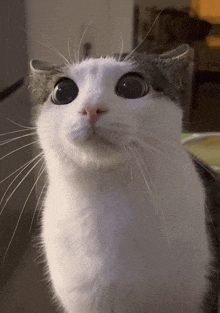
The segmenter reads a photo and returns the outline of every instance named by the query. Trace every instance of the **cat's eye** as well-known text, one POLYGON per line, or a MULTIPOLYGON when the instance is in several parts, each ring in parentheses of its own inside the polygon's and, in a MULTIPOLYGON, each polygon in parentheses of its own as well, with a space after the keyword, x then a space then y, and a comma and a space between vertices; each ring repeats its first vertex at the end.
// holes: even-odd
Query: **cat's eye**
POLYGON ((75 82, 72 80, 68 78, 63 78, 63 79, 57 82, 55 86, 52 94, 51 99, 54 104, 62 105, 67 104, 71 102, 77 97, 79 90, 75 82))
POLYGON ((142 76, 140 74, 136 73, 127 73, 119 79, 118 83, 117 83, 115 91, 118 96, 129 99, 133 99, 140 98, 146 95, 149 91, 149 86, 142 76))

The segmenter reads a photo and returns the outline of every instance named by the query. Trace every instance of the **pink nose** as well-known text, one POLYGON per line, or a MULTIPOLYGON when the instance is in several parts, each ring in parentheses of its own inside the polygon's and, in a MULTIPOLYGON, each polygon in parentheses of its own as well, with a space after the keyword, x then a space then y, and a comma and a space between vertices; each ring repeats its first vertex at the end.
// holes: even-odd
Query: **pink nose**
POLYGON ((87 116, 87 119, 91 122, 89 123, 94 123, 99 119, 100 115, 106 112, 107 110, 104 109, 99 106, 95 107, 92 107, 88 104, 87 104, 82 111, 82 114, 87 116))

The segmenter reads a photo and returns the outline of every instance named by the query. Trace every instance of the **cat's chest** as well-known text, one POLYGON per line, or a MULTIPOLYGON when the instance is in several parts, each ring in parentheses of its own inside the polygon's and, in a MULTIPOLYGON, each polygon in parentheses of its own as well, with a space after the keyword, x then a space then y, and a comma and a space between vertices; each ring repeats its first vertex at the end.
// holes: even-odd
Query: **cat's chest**
POLYGON ((51 271, 57 272, 59 268, 60 283, 65 275, 71 289, 74 278, 74 286, 81 285, 93 280, 98 275, 103 275, 106 284, 120 280, 126 272, 130 272, 138 263, 139 270, 131 280, 139 279, 140 272, 144 270, 145 264, 145 258, 149 250, 153 256, 159 251, 166 242, 166 237, 165 233, 161 232, 161 218, 155 214, 155 210, 149 195, 144 187, 138 190, 137 186, 131 184, 125 188, 120 188, 113 190, 92 192, 79 197, 71 195, 72 203, 64 199, 51 199, 49 193, 46 201, 43 222, 43 231, 42 235, 46 249, 47 257, 49 260, 51 271), (60 210, 59 216, 56 215, 56 210, 60 210), (66 206, 62 212, 61 204, 66 206), (59 265, 65 262, 65 268, 59 265), (53 202, 53 214, 51 214, 52 210, 52 200, 53 202), (67 271, 69 276, 66 276, 67 271))
MULTIPOLYGON (((206 234, 204 226, 204 197, 203 190, 192 163, 182 162, 177 167, 159 166, 158 171, 151 175, 143 172, 137 167, 127 166, 125 171, 108 172, 103 177, 97 176, 90 180, 88 175, 85 180, 81 176, 77 185, 59 175, 50 183, 45 202, 42 237, 53 283, 59 293, 71 303, 72 311, 86 301, 91 304, 98 289, 104 292, 111 287, 124 295, 131 291, 137 296, 135 286, 148 292, 164 284, 166 290, 172 289, 180 281, 184 287, 185 280, 191 281, 191 277, 197 281, 197 285, 203 287, 203 283, 198 276, 198 269, 203 268, 208 259, 206 234), (196 267, 187 267, 191 260, 195 260, 196 267), (74 305, 72 299, 77 299, 74 305), (79 302, 79 293, 81 297, 79 302)), ((182 294, 182 286, 177 294, 182 294)), ((155 301, 154 291, 151 298, 155 301)), ((106 302, 105 296, 102 301, 106 302)))
POLYGON ((143 238, 147 242, 157 241, 156 236, 161 243, 161 235, 167 241, 173 238, 182 240, 183 234, 187 241, 192 239, 194 235, 193 227, 188 227, 193 219, 195 223, 203 223, 204 213, 204 192, 196 172, 192 164, 186 162, 177 167, 160 166, 155 173, 141 171, 136 167, 127 167, 127 170, 119 171, 110 171, 94 178, 90 176, 81 177, 76 185, 75 180, 67 181, 61 177, 58 184, 53 182, 49 187, 46 199, 44 213, 45 229, 51 237, 70 238, 70 241, 79 240, 86 244, 91 240, 96 240, 98 252, 114 244, 120 246, 120 242, 132 234, 134 241, 142 242, 143 238), (187 226, 188 232, 184 234, 187 226))

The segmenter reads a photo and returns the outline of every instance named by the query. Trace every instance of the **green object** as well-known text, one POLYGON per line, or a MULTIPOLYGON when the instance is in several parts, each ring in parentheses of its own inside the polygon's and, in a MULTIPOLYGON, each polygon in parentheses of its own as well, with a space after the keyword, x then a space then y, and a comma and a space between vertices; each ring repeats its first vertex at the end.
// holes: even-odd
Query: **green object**
POLYGON ((181 136, 181 140, 193 134, 194 133, 182 133, 181 136))

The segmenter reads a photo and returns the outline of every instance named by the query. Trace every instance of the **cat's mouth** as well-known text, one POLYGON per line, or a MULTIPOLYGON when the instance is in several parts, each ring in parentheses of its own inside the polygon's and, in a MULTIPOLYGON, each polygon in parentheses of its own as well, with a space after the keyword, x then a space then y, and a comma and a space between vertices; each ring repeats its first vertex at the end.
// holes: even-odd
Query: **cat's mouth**
POLYGON ((73 129, 70 131, 64 133, 61 139, 63 150, 63 152, 67 155, 73 160, 77 162, 81 165, 91 165, 102 166, 115 164, 119 162, 124 162, 125 158, 126 150, 124 149, 123 138, 115 131, 102 127, 97 127, 93 128, 85 126, 73 129))
POLYGON ((101 127, 92 126, 88 126, 81 128, 76 130, 76 129, 72 131, 69 137, 69 140, 71 140, 73 144, 78 146, 96 148, 96 149, 101 148, 101 149, 106 148, 116 150, 118 151, 121 145, 119 143, 119 136, 118 132, 101 127))

